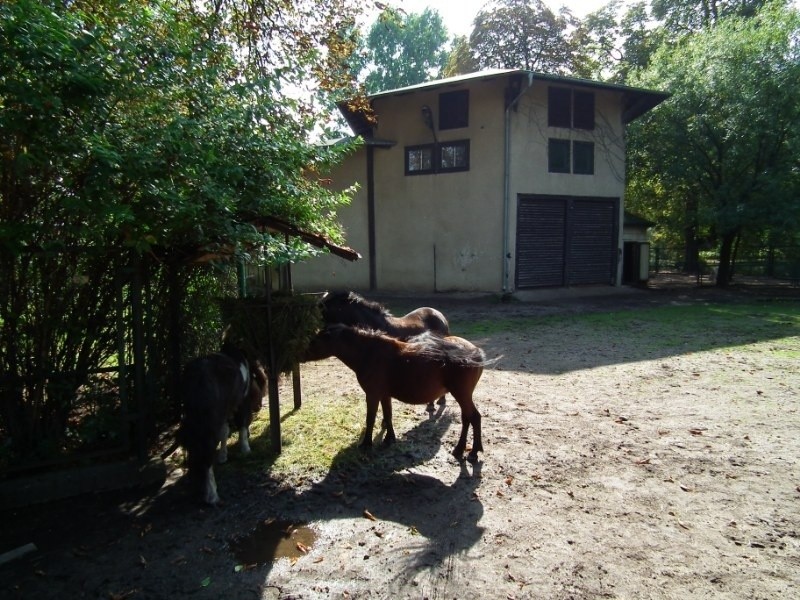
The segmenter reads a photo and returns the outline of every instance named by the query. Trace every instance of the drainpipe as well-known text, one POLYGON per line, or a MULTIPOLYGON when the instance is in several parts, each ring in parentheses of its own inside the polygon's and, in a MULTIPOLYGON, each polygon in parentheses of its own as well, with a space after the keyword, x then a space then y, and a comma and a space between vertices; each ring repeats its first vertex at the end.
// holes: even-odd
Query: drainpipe
POLYGON ((502 290, 505 293, 509 292, 509 277, 510 279, 509 266, 511 255, 509 245, 509 236, 510 188, 510 112, 519 100, 531 87, 533 78, 533 74, 529 72, 527 85, 506 105, 504 113, 504 150, 503 197, 503 242, 502 271, 503 275, 502 290))

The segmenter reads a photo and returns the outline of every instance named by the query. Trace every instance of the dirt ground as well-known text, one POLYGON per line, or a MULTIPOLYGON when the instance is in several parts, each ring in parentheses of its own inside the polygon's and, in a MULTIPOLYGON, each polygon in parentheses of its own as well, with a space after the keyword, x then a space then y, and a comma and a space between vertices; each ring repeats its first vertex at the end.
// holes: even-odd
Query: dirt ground
MULTIPOLYGON (((745 347, 715 347, 693 352, 652 354, 613 340, 574 340, 552 331, 542 336, 531 330, 474 339, 491 356, 504 356, 480 381, 474 399, 482 414, 485 452, 477 465, 457 463, 449 454, 458 436, 458 409, 452 398, 431 417, 420 407, 418 420, 399 434, 390 457, 295 486, 264 476, 253 478, 220 468, 220 491, 227 502, 214 510, 188 502, 180 481, 173 477, 159 488, 95 495, 2 514, 1 550, 32 541, 39 550, 0 568, 0 595, 4 598, 305 598, 504 598, 800 598, 800 362, 800 338, 788 354, 770 352, 770 339, 757 340, 745 347), (306 555, 253 566, 236 553, 257 525, 275 520, 307 524, 306 555)), ((481 297, 437 297, 424 299, 443 310, 455 325, 477 318, 597 311, 658 304, 702 302, 712 296, 735 300, 750 292, 672 286, 602 295, 541 296, 504 304, 481 297)), ((303 389, 336 385, 336 392, 358 389, 352 373, 334 359, 303 367, 303 389)))

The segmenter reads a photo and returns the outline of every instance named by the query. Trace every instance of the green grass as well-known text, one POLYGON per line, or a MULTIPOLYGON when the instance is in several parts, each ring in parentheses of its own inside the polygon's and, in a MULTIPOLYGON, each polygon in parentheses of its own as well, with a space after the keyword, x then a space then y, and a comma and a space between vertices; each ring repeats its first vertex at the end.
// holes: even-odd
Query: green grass
POLYGON ((451 327, 463 337, 488 337, 513 333, 535 332, 539 338, 549 333, 582 337, 597 337, 609 340, 620 340, 648 351, 665 352, 672 350, 696 351, 718 347, 742 346, 758 341, 782 339, 800 335, 800 301, 768 301, 742 304, 703 304, 679 306, 664 306, 631 310, 536 317, 494 318, 462 323, 454 322, 451 327))
MULTIPOLYGON (((244 462, 245 468, 266 469, 273 477, 294 480, 321 477, 329 471, 393 458, 392 449, 378 449, 382 432, 379 427, 381 415, 379 411, 373 439, 376 450, 371 453, 362 451, 358 446, 362 440, 366 416, 366 403, 363 395, 341 395, 332 390, 304 390, 303 406, 298 410, 293 409, 291 396, 285 394, 281 399, 281 434, 282 446, 280 455, 275 454, 271 446, 267 402, 251 426, 251 447, 253 451, 244 462)), ((411 423, 423 418, 420 407, 412 407, 393 402, 393 423, 399 439, 411 423)), ((231 454, 238 451, 233 446, 231 454)), ((233 438, 229 443, 234 444, 233 438)))

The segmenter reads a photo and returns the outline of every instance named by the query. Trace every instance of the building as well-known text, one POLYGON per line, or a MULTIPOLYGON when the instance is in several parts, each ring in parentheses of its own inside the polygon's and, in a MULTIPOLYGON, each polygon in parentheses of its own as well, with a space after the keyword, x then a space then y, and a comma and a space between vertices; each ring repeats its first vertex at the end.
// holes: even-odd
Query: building
POLYGON ((327 255, 293 267, 294 288, 434 292, 473 291, 511 293, 521 289, 598 284, 619 286, 622 280, 625 171, 625 125, 668 98, 668 94, 572 78, 545 75, 522 70, 495 70, 464 75, 380 93, 368 98, 376 119, 372 120, 344 104, 340 107, 354 133, 365 142, 331 174, 334 185, 344 188, 358 182, 359 188, 351 205, 339 211, 349 245, 361 251, 364 259, 353 263, 327 255))

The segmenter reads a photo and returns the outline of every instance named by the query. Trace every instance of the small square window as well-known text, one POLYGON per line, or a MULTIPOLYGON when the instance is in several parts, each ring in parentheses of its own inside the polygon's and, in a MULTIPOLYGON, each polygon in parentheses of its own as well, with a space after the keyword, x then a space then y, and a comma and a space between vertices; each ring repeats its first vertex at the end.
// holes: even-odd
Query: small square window
POLYGON ((452 91, 439 94, 439 129, 444 130, 467 127, 469 123, 469 90, 452 91))
POLYGON ((405 157, 405 170, 406 174, 420 174, 433 172, 433 145, 427 145, 425 146, 415 146, 406 148, 405 157))
POLYGON ((575 141, 573 144, 573 174, 586 174, 590 175, 594 174, 594 142, 575 141))
POLYGON ((462 141, 442 143, 439 154, 439 167, 440 171, 456 171, 469 169, 469 140, 462 141))
POLYGON ((550 138, 548 145, 548 171, 554 173, 570 173, 570 141, 550 138))

